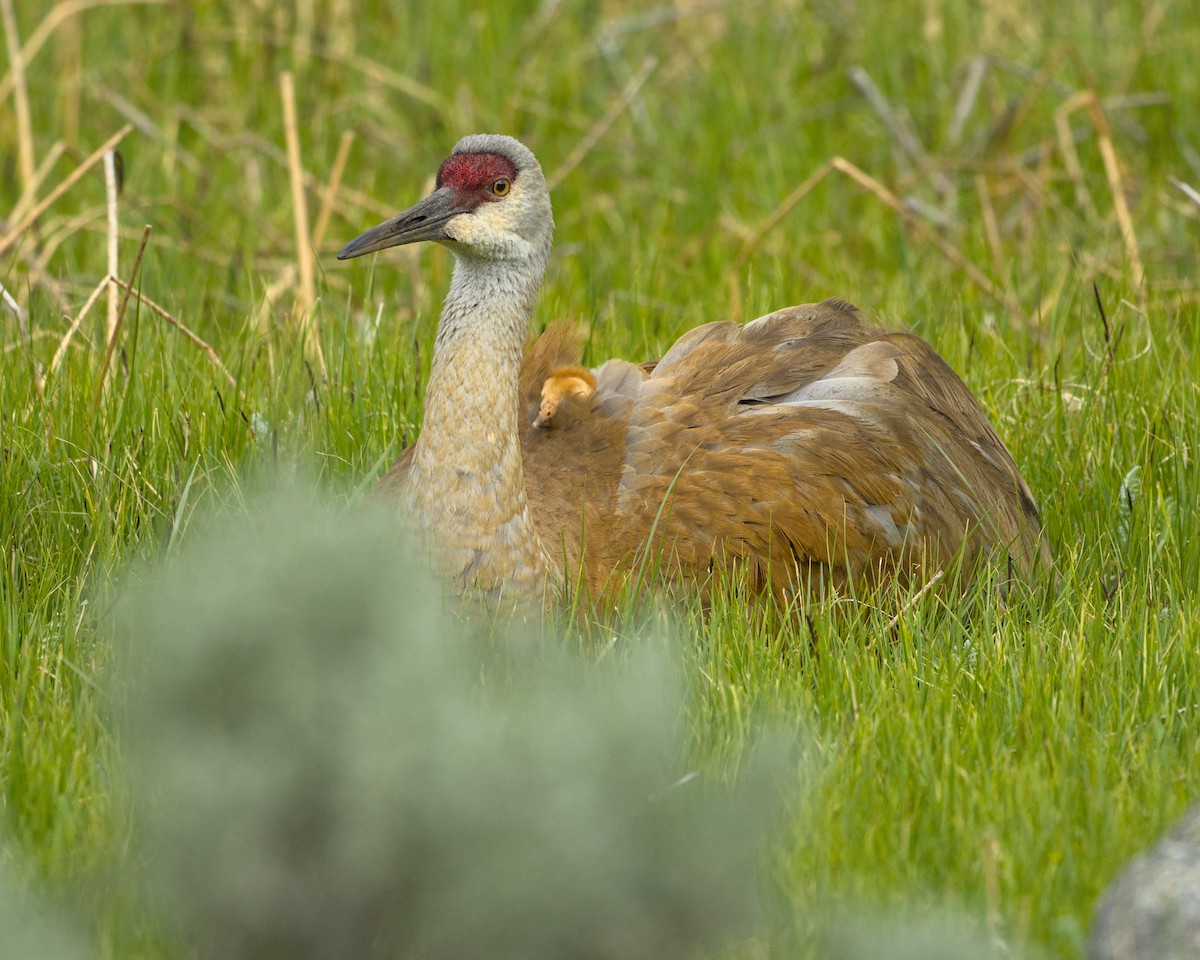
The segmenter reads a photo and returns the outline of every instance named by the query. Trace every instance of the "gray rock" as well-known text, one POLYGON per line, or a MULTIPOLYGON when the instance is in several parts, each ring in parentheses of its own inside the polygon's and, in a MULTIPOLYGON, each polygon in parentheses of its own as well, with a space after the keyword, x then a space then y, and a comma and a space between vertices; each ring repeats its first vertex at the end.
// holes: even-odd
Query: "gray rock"
POLYGON ((1088 947, 1088 960, 1200 960, 1200 803, 1191 808, 1166 837, 1146 852, 1134 858, 1111 885, 1098 906, 1088 947))

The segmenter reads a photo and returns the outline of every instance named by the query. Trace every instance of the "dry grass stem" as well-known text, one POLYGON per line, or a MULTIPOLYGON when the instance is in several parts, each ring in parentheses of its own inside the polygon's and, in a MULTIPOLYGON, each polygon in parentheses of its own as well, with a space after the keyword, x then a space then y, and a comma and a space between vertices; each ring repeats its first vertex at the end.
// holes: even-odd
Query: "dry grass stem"
POLYGON ((88 157, 17 223, 0 240, 0 254, 4 253, 37 218, 87 173, 108 152, 124 139, 133 129, 131 125, 126 124, 88 157))
POLYGON ((921 233, 953 264, 963 271, 972 282, 985 292, 1007 307, 1013 315, 1017 316, 1017 305, 1013 297, 994 283, 961 252, 930 227, 883 184, 868 175, 855 165, 838 155, 830 161, 832 167, 844 173, 860 185, 875 195, 921 233))
MULTIPOLYGON (((953 181, 930 163, 928 153, 913 129, 908 113, 894 109, 863 67, 854 67, 850 72, 851 79, 886 126, 900 150, 901 158, 907 157, 917 166, 934 186, 944 205, 953 206, 956 200, 957 190, 953 181)), ((931 220, 948 226, 953 220, 943 211, 932 212, 931 220)), ((914 205, 922 203, 917 197, 912 199, 914 205)))
POLYGON ((60 94, 61 136, 66 142, 77 143, 80 138, 81 117, 83 113, 85 48, 82 18, 75 17, 64 22, 57 40, 55 72, 57 76, 56 81, 60 94))
POLYGON ((73 338, 86 318, 92 307, 106 288, 112 286, 110 276, 106 276, 94 288, 81 309, 62 338, 49 366, 49 375, 53 376, 57 371, 73 338))
POLYGON ((864 68, 857 66, 850 69, 850 77, 852 81, 887 128, 893 139, 907 157, 918 165, 924 165, 927 159, 926 151, 909 124, 897 114, 881 91, 864 68))
POLYGON ((768 233, 776 227, 799 201, 827 176, 830 171, 836 169, 873 194, 921 233, 954 265, 963 271, 979 288, 1007 307, 1013 315, 1017 315, 1017 305, 1012 295, 1000 288, 992 281, 962 253, 935 231, 915 212, 898 198, 893 192, 852 163, 838 155, 821 166, 795 189, 766 219, 745 244, 735 261, 734 272, 738 273, 768 233))
POLYGON ((1054 118, 1059 147, 1068 175, 1073 183, 1077 202, 1086 216, 1093 221, 1097 216, 1097 207, 1087 187, 1075 144, 1075 136, 1070 125, 1070 115, 1087 105, 1092 96, 1089 90, 1075 94, 1055 110, 1054 118))
POLYGON ((618 96, 610 105, 607 111, 591 128, 583 138, 547 180, 548 186, 551 190, 577 167, 618 118, 629 106, 659 63, 655 58, 647 58, 638 71, 629 81, 618 96))
MULTIPOLYGON (((601 30, 597 36, 597 47, 607 63, 614 76, 628 81, 634 73, 627 63, 619 44, 607 31, 601 30)), ((654 132, 647 129, 647 120, 645 107, 640 97, 636 97, 630 100, 629 114, 635 127, 644 134, 654 132)), ((584 126, 591 127, 590 116, 584 126)))
POLYGON ((345 130, 341 135, 338 147, 322 197, 321 205, 312 233, 311 246, 312 250, 319 250, 331 218, 340 187, 341 181, 355 135, 353 131, 345 130))
POLYGON ((362 56, 343 57, 327 54, 331 61, 343 63, 372 80, 396 90, 432 108, 444 117, 449 114, 449 103, 432 88, 362 56))
POLYGON ((14 206, 8 220, 14 222, 20 220, 26 212, 36 201, 37 192, 48 175, 65 151, 66 146, 65 142, 60 140, 53 144, 39 163, 34 175, 32 182, 25 187, 20 198, 14 206))
POLYGON ((134 288, 127 282, 114 276, 111 281, 129 293, 155 314, 170 324, 204 352, 215 367, 220 371, 231 386, 236 386, 237 381, 224 365, 215 351, 208 343, 160 305, 134 288))
POLYGON ((38 268, 44 271, 63 243, 77 233, 92 226, 94 222, 105 217, 106 205, 89 206, 75 216, 58 218, 47 218, 40 231, 35 255, 38 268))
POLYGON ((162 129, 143 111, 139 109, 116 91, 101 87, 92 91, 93 96, 111 105, 115 111, 144 135, 163 144, 171 165, 178 164, 193 173, 197 173, 204 169, 204 165, 189 151, 180 144, 177 138, 167 139, 162 129))
POLYGON ((24 339, 28 339, 29 335, 28 320, 27 314, 21 305, 15 300, 1 282, 0 285, 0 299, 14 316, 17 322, 19 332, 24 339))
POLYGON ((301 161, 298 128, 295 106, 294 79, 291 72, 283 72, 280 77, 281 93, 296 242, 296 259, 300 283, 298 305, 305 322, 315 303, 315 275, 308 223, 307 201, 304 189, 303 165, 301 161))
POLYGON ((93 96, 107 103, 115 109, 124 119, 133 124, 138 131, 155 140, 161 140, 163 135, 160 126, 142 110, 135 106, 125 97, 113 90, 102 87, 92 90, 93 96))
POLYGON ((889 621, 885 629, 890 630, 896 627, 905 614, 913 608, 944 576, 944 571, 939 568, 930 578, 904 605, 889 621))
POLYGON ((14 111, 16 115, 18 166, 23 191, 28 191, 33 183, 36 168, 32 124, 24 66, 25 61, 20 46, 12 0, 0 0, 0 19, 3 23, 12 84, 14 111))
MULTIPOLYGON (((180 107, 179 116, 195 129, 196 133, 215 149, 222 151, 238 148, 244 149, 247 143, 252 143, 262 155, 286 168, 288 163, 285 149, 280 149, 278 145, 255 133, 247 133, 238 137, 232 137, 223 133, 216 127, 199 111, 180 107)), ((339 199, 357 208, 363 212, 373 214, 382 219, 394 215, 395 209, 360 191, 342 185, 339 191, 339 199)), ((305 188, 315 191, 323 191, 325 184, 314 175, 302 170, 305 188)))
POLYGON ((966 123, 976 104, 988 66, 987 56, 977 55, 968 62, 967 75, 955 107, 947 133, 947 142, 952 147, 957 147, 961 142, 966 123))
POLYGON ((827 161, 790 193, 771 213, 745 242, 735 261, 734 272, 739 273, 767 235, 778 225, 799 202, 826 177, 833 167, 831 163, 827 161))
POLYGON ((1139 288, 1143 286, 1144 270, 1132 218, 1127 201, 1119 162, 1112 139, 1111 128, 1099 100, 1092 91, 1088 91, 1087 110, 1098 135, 1098 142, 1118 222, 1133 275, 1132 279, 1134 286, 1139 288))
POLYGON ((1193 204, 1200 208, 1200 191, 1172 176, 1168 178, 1171 183, 1185 194, 1193 204))
POLYGON ((276 278, 269 283, 255 317, 255 327, 262 333, 266 333, 272 325, 273 309, 280 299, 287 293, 294 289, 296 281, 296 267, 294 263, 289 263, 284 265, 276 278))
POLYGON ((150 225, 146 225, 134 261, 130 278, 130 284, 124 285, 125 291, 120 303, 115 325, 108 338, 105 354, 103 360, 93 401, 93 408, 98 409, 105 385, 116 343, 133 289, 132 284, 136 279, 151 230, 150 225))
MULTIPOLYGON (((106 191, 107 231, 107 267, 109 276, 117 276, 119 271, 119 242, 118 193, 117 156, 115 151, 107 151, 104 157, 104 164, 106 191)), ((106 327, 106 341, 112 341, 116 330, 118 313, 118 288, 111 283, 108 288, 108 311, 106 327)))
MULTIPOLYGON (((373 197, 344 185, 340 185, 338 191, 338 199, 344 203, 355 207, 362 211, 376 215, 382 219, 394 215, 395 209, 373 197)), ((325 186, 313 174, 304 173, 306 187, 313 190, 322 190, 325 186)))
POLYGON ((1025 194, 1017 208, 1016 230, 1020 233, 1016 241, 1019 249, 1025 249, 1035 242, 1047 205, 1047 199, 1053 195, 1047 188, 1053 174, 1053 164, 1052 153, 1044 154, 1035 170, 1017 168, 1014 172, 1015 177, 1025 189, 1025 194))
POLYGON ((322 378, 327 378, 327 369, 319 338, 314 331, 315 283, 315 268, 304 185, 304 174, 301 160, 293 75, 285 70, 280 76, 280 82, 289 175, 291 186, 296 243, 296 260, 299 279, 299 293, 296 306, 296 319, 300 326, 307 347, 312 351, 322 378))
POLYGON ((1003 258, 1000 233, 987 179, 983 174, 978 174, 975 178, 976 189, 979 197, 980 211, 986 237, 994 268, 998 276, 1003 273, 1003 258))
POLYGON ((729 319, 740 325, 743 321, 744 315, 744 304, 741 289, 741 274, 737 269, 733 269, 728 274, 730 289, 729 319))
POLYGON ((1102 108, 1107 112, 1138 109, 1157 106, 1166 106, 1173 102, 1172 97, 1167 93, 1151 91, 1142 93, 1109 96, 1101 99, 1102 108))
POLYGON ((1008 61, 992 59, 994 64, 1004 66, 1012 72, 1027 79, 1029 83, 1016 103, 1006 110, 993 129, 989 138, 989 150, 998 149, 1008 138, 1012 132, 1022 127, 1027 117, 1047 87, 1055 86, 1053 78, 1064 55, 1063 47, 1059 47, 1052 52, 1041 68, 1036 70, 1008 61))

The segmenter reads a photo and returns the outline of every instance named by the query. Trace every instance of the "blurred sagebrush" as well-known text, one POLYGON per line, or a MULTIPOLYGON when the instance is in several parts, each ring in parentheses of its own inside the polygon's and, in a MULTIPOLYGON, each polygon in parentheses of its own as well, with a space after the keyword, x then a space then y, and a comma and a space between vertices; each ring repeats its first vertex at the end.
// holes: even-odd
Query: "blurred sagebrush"
POLYGON ((530 626, 502 629, 498 644, 454 613, 387 518, 364 512, 335 512, 297 496, 257 510, 192 547, 130 592, 123 615, 129 696, 125 728, 147 872, 164 922, 179 925, 203 957, 318 958, 389 956, 479 958, 688 958, 722 943, 754 915, 760 837, 774 802, 769 749, 745 764, 732 788, 687 777, 683 693, 661 637, 601 664, 565 650, 530 626))
POLYGON ((4 846, 0 843, 0 960, 80 960, 92 956, 79 930, 69 921, 44 897, 22 880, 4 858, 4 846))

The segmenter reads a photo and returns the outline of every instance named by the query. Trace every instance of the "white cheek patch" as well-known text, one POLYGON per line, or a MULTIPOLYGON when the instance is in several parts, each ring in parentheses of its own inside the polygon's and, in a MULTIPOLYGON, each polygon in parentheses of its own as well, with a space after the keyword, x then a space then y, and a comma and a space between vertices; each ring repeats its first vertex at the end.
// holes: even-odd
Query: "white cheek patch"
POLYGON ((533 249, 529 243, 516 234, 502 228, 492 222, 487 212, 479 210, 470 214, 461 214, 447 221, 443 229, 447 237, 472 254, 491 259, 511 259, 526 258, 532 255, 533 249))
POLYGON ((478 234, 478 225, 473 214, 460 214, 445 222, 444 231, 448 237, 460 243, 471 244, 473 239, 478 234))

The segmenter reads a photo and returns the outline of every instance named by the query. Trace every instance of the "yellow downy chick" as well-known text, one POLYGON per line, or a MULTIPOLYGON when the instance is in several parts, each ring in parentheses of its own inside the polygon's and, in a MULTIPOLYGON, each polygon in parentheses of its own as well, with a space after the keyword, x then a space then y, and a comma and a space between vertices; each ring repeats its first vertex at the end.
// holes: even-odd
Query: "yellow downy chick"
POLYGON ((541 403, 538 414, 533 421, 533 426, 537 428, 545 428, 549 427, 563 399, 567 397, 576 397, 582 400, 588 399, 594 394, 596 386, 596 378, 590 370, 575 366, 556 368, 545 381, 541 393, 541 403))

